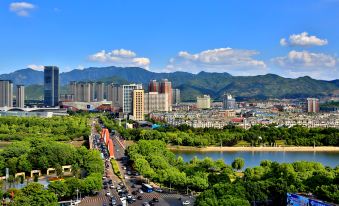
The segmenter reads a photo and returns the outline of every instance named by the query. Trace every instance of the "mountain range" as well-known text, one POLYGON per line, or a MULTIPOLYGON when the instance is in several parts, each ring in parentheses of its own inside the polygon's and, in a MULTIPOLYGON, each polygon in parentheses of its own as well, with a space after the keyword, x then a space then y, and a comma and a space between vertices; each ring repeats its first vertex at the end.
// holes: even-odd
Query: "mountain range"
MULTIPOLYGON (((146 70, 142 68, 134 67, 117 67, 111 66, 109 67, 92 67, 82 70, 76 69, 69 72, 60 73, 61 92, 67 92, 66 85, 71 81, 94 81, 111 82, 120 84, 125 83, 141 83, 146 86, 149 81, 154 79, 159 80, 165 78, 172 81, 173 87, 181 89, 181 96, 183 101, 194 101, 197 95, 208 94, 215 100, 219 100, 224 92, 228 92, 234 95, 238 100, 247 99, 287 98, 303 98, 313 96, 339 95, 339 80, 328 81, 313 79, 307 76, 294 79, 290 78, 285 78, 274 74, 270 74, 253 76, 233 76, 227 73, 216 73, 202 72, 195 74, 186 72, 158 73, 146 70)), ((1 74, 0 79, 12 80, 14 84, 21 84, 26 85, 26 99, 42 99, 43 72, 28 68, 23 69, 7 74, 1 74)))

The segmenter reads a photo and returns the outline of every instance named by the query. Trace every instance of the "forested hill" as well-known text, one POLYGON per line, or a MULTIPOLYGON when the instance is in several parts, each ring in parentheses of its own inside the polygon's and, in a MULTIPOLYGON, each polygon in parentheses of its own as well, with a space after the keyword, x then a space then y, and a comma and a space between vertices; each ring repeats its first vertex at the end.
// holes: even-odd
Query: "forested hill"
MULTIPOLYGON (((236 96, 238 99, 249 98, 263 99, 268 98, 293 98, 315 96, 320 96, 334 94, 339 94, 339 80, 327 81, 313 79, 307 76, 294 79, 286 78, 272 74, 253 76, 233 76, 227 73, 214 73, 202 72, 195 74, 185 72, 159 73, 153 72, 137 67, 130 67, 126 68, 110 66, 112 67, 92 67, 81 70, 76 69, 69 72, 65 72, 60 74, 61 85, 65 85, 72 81, 99 81, 119 83, 126 83, 131 82, 147 84, 150 80, 166 78, 172 81, 174 87, 181 88, 183 101, 194 101, 197 95, 208 94, 213 98, 218 100, 225 91, 229 92, 236 96)), ((0 79, 11 79, 15 84, 33 85, 43 85, 43 72, 30 69, 24 69, 8 74, 4 74, 0 75, 0 79)), ((41 95, 28 93, 25 95, 31 99, 41 95)), ((37 91, 36 89, 28 91, 37 91)))

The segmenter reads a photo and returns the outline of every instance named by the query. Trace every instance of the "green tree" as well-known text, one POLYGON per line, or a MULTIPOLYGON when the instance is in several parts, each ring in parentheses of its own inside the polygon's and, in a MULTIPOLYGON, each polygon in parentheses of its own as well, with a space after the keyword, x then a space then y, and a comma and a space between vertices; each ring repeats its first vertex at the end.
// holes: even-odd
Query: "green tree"
POLYGON ((30 184, 22 189, 21 192, 17 193, 14 198, 14 203, 15 205, 26 206, 58 206, 57 197, 53 192, 44 189, 43 185, 42 185, 38 183, 30 183, 30 184))
POLYGON ((239 157, 235 159, 232 163, 232 168, 239 171, 240 170, 244 167, 245 162, 243 158, 239 158, 239 157))

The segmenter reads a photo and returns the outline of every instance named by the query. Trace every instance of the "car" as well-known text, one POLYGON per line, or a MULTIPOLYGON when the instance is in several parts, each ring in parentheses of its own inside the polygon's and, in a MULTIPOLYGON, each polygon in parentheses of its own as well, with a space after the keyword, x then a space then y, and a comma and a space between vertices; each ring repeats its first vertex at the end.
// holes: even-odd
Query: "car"
POLYGON ((109 188, 108 187, 105 183, 104 188, 105 189, 109 188))
POLYGON ((137 191, 132 191, 132 195, 137 195, 137 191))
POLYGON ((142 200, 144 198, 142 196, 138 196, 137 198, 138 200, 142 200))
POLYGON ((110 184, 112 184, 112 179, 109 179, 108 182, 110 184))
POLYGON ((131 187, 131 188, 135 188, 135 184, 134 183, 131 187))
POLYGON ((107 206, 107 204, 105 203, 103 203, 103 206, 107 206))
POLYGON ((142 194, 144 193, 142 189, 139 189, 139 193, 142 194))
POLYGON ((126 175, 125 174, 125 179, 129 179, 130 178, 126 175))
POLYGON ((150 206, 155 206, 155 202, 151 201, 149 203, 150 206))
POLYGON ((163 193, 163 190, 160 188, 154 188, 154 191, 161 193, 163 193))
POLYGON ((131 175, 131 171, 127 171, 127 174, 130 175, 131 175))
POLYGON ((132 195, 128 194, 127 193, 127 198, 130 199, 132 198, 132 195))
POLYGON ((187 200, 185 201, 184 202, 183 200, 182 205, 189 205, 191 203, 187 200))
POLYGON ((111 186, 110 184, 110 188, 113 189, 116 187, 112 184, 111 186))
POLYGON ((147 202, 145 202, 141 205, 144 206, 149 206, 151 205, 147 202))
POLYGON ((151 201, 155 202, 159 202, 159 199, 157 198, 153 198, 153 200, 151 201))
POLYGON ((119 193, 123 191, 121 189, 117 189, 118 194, 119 193))
POLYGON ((113 198, 112 197, 111 203, 112 205, 116 205, 117 203, 115 199, 113 198))
POLYGON ((111 194, 108 190, 106 193, 106 196, 111 196, 111 194))
POLYGON ((108 177, 105 176, 103 176, 102 179, 104 180, 108 177))

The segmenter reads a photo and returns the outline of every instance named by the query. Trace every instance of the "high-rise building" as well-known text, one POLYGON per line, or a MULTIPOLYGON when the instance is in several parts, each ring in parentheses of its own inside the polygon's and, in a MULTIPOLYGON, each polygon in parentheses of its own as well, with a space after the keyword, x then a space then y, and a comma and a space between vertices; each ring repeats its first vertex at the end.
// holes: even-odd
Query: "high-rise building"
POLYGON ((159 83, 155 80, 151 80, 149 84, 148 91, 151 92, 160 92, 159 83))
POLYGON ((319 99, 315 98, 307 98, 307 111, 311 113, 318 113, 319 111, 319 99))
POLYGON ((45 106, 48 106, 53 107, 58 105, 59 99, 59 68, 55 66, 45 66, 44 69, 44 102, 45 106))
POLYGON ((204 95, 202 96, 198 96, 197 99, 197 108, 200 109, 209 109, 211 104, 211 100, 209 95, 204 95))
POLYGON ((105 84, 101 82, 100 82, 96 84, 96 100, 99 101, 103 101, 104 99, 105 88, 105 84))
POLYGON ((172 104, 176 104, 180 103, 181 99, 180 101, 180 89, 172 89, 172 104))
POLYGON ((25 89, 24 85, 17 85, 16 96, 16 107, 23 108, 24 108, 25 94, 25 89))
POLYGON ((235 99, 231 94, 225 93, 223 96, 223 109, 228 110, 236 109, 236 103, 235 99))
POLYGON ((89 85, 90 95, 90 102, 94 102, 96 98, 96 86, 97 86, 95 82, 91 82, 89 83, 90 87, 89 85))
POLYGON ((77 101, 78 94, 77 93, 78 89, 77 91, 77 82, 75 81, 71 81, 69 85, 69 90, 71 95, 73 95, 73 99, 74 97, 73 101, 77 101))
POLYGON ((13 83, 9 80, 0 80, 0 107, 13 107, 13 83))
POLYGON ((162 79, 160 83, 160 93, 163 93, 168 94, 168 99, 169 111, 172 111, 172 86, 171 82, 166 79, 162 79))
POLYGON ((144 93, 144 113, 147 114, 148 114, 152 112, 167 112, 169 111, 168 100, 168 94, 161 93, 155 92, 144 93))
POLYGON ((122 112, 126 114, 132 114, 133 112, 133 90, 142 89, 142 84, 128 84, 130 85, 125 85, 115 86, 113 89, 113 106, 116 107, 120 107, 122 108, 122 112))
POLYGON ((140 121, 144 120, 144 90, 140 89, 137 89, 133 90, 133 119, 136 121, 140 121))

